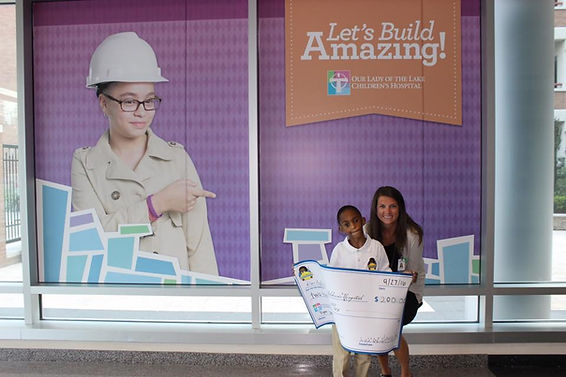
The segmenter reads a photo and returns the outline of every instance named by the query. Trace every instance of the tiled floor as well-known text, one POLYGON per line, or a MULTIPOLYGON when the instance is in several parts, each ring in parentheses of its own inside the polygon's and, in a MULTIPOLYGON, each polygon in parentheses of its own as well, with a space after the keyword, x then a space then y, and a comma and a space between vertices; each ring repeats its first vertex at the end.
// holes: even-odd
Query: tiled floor
MULTIPOLYGON (((81 377, 85 376, 94 377, 150 377, 175 377, 179 376, 212 377, 222 377, 226 376, 235 377, 282 377, 301 376, 326 377, 331 376, 331 367, 321 368, 316 368, 306 365, 292 365, 287 368, 245 367, 240 366, 234 367, 205 366, 124 364, 110 363, 46 362, 0 361, 0 377, 81 377)), ((414 369, 413 373, 415 377, 491 377, 495 376, 486 368, 453 368, 444 370, 414 369)), ((379 375, 378 371, 372 367, 368 376, 375 377, 379 375)))
POLYGON ((537 368, 526 367, 522 368, 496 369, 493 370, 494 375, 497 377, 540 377, 562 377, 566 376, 566 370, 562 369, 542 368, 537 368))
MULTIPOLYGON (((164 365, 153 364, 149 365, 138 363, 134 364, 116 363, 75 362, 35 361, 0 361, 0 377, 142 377, 226 377, 284 377, 299 376, 326 377, 331 376, 331 366, 322 368, 309 365, 291 365, 286 368, 277 367, 213 366, 193 366, 184 364, 164 365)), ((547 367, 549 368, 520 367, 502 368, 491 371, 487 368, 446 368, 440 369, 420 368, 414 368, 412 372, 415 377, 536 377, 566 377, 566 369, 547 367)), ((380 374, 374 364, 370 370, 368 377, 376 377, 380 374)), ((392 374, 399 377, 398 370, 392 374)))

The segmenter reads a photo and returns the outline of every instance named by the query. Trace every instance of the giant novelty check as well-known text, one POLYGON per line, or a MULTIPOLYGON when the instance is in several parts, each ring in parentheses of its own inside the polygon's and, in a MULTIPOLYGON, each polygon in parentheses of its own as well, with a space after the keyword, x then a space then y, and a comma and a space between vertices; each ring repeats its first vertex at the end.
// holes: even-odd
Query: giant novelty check
POLYGON ((343 347, 348 350, 359 353, 386 353, 399 347, 402 316, 406 294, 412 279, 410 274, 349 269, 329 267, 314 261, 301 261, 294 265, 294 277, 298 287, 308 309, 314 324, 317 328, 326 324, 335 323, 343 347))

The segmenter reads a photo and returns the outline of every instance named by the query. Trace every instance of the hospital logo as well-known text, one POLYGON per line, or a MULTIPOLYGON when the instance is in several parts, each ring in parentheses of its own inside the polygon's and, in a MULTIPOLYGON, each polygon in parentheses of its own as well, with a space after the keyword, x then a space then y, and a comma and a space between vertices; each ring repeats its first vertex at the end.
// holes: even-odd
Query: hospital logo
POLYGON ((317 303, 313 305, 313 308, 315 312, 317 312, 321 310, 322 308, 321 304, 319 303, 317 303))
POLYGON ((350 70, 332 70, 327 72, 327 91, 328 95, 350 95, 350 70))

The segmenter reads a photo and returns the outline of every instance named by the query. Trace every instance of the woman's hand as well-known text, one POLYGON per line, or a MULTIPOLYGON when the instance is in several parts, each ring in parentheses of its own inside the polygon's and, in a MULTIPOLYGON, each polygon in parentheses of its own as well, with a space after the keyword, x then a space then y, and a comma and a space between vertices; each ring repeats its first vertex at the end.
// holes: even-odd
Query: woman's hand
POLYGON ((170 184, 160 191, 153 195, 152 199, 152 203, 156 212, 159 214, 169 211, 175 211, 183 213, 188 212, 194 208, 198 197, 215 198, 217 194, 203 189, 197 188, 197 184, 191 180, 187 179, 180 179, 170 184))
POLYGON ((416 271, 409 270, 405 270, 404 273, 410 274, 412 275, 412 279, 411 283, 415 283, 418 277, 418 272, 416 271))

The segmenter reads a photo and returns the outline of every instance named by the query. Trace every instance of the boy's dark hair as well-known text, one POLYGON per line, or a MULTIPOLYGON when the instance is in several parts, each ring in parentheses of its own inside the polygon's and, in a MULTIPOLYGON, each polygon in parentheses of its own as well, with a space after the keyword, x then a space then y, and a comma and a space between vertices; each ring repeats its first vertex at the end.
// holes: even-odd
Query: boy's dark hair
POLYGON ((340 223, 340 217, 343 212, 347 210, 351 210, 355 212, 361 217, 362 217, 362 215, 358 208, 352 205, 345 205, 340 208, 337 213, 337 221, 339 225, 340 223))

